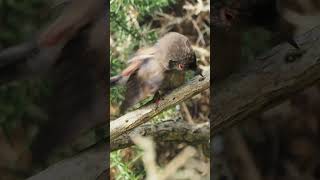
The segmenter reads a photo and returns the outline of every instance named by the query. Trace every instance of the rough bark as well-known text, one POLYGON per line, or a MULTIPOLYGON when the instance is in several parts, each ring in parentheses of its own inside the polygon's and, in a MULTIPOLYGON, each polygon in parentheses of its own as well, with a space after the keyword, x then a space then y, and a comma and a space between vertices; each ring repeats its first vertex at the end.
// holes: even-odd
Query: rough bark
MULTIPOLYGON (((45 180, 43 179, 50 180, 95 180, 99 179, 103 175, 105 175, 105 171, 109 168, 109 159, 108 161, 109 154, 107 150, 107 146, 104 142, 97 147, 91 148, 91 149, 76 156, 57 163, 53 165, 39 173, 27 179, 28 180, 45 180)), ((108 179, 106 177, 101 179, 108 179)))
POLYGON ((183 142, 190 144, 195 144, 208 143, 210 135, 209 127, 208 123, 196 125, 189 124, 185 121, 179 119, 177 120, 170 120, 155 124, 145 124, 138 127, 131 131, 120 136, 111 142, 111 151, 117 150, 131 146, 133 143, 129 137, 133 135, 138 134, 145 136, 151 136, 155 142, 159 141, 164 142, 166 141, 183 142))
POLYGON ((296 39, 302 49, 306 51, 301 57, 298 56, 294 59, 288 60, 288 54, 297 51, 287 44, 283 44, 275 47, 262 56, 251 62, 244 68, 230 76, 224 81, 218 84, 214 84, 213 89, 212 97, 211 101, 213 102, 210 126, 212 136, 222 130, 251 117, 267 109, 298 92, 316 83, 320 78, 320 26, 319 26, 300 36, 296 39))

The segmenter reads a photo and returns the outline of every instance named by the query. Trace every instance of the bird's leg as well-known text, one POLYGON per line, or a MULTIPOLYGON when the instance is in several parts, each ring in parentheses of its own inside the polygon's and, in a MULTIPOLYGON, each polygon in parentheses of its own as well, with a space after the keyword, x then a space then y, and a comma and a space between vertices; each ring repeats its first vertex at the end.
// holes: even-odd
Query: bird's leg
POLYGON ((160 93, 159 91, 156 91, 152 99, 142 106, 147 106, 153 103, 155 103, 156 107, 157 108, 160 102, 160 100, 163 100, 163 98, 160 93))
POLYGON ((161 100, 163 100, 163 98, 160 93, 161 92, 157 91, 154 96, 152 100, 152 103, 153 101, 156 105, 156 109, 160 103, 161 100))

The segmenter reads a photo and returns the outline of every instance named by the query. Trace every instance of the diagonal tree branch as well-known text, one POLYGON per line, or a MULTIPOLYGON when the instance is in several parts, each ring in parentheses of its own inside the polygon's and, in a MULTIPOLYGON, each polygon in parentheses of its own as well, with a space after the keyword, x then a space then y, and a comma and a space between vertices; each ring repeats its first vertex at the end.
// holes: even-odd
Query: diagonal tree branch
POLYGON ((306 51, 301 57, 297 56, 288 62, 288 54, 294 50, 288 44, 279 45, 254 61, 249 63, 247 67, 229 77, 224 81, 214 86, 211 101, 215 102, 212 107, 212 113, 210 125, 211 129, 211 136, 222 130, 259 113, 289 97, 293 94, 304 89, 320 80, 320 26, 319 26, 300 36, 297 40, 302 49, 306 51))
POLYGON ((207 123, 196 125, 192 125, 187 123, 181 119, 177 120, 168 120, 160 123, 154 124, 145 124, 138 127, 128 133, 123 134, 117 138, 113 141, 111 141, 111 151, 113 151, 131 146, 133 143, 131 140, 130 136, 137 134, 145 136, 150 136, 157 142, 158 140, 165 141, 186 142, 184 143, 194 144, 209 143, 210 134, 209 123, 207 123))
POLYGON ((192 97, 197 94, 209 88, 210 84, 210 69, 208 69, 203 72, 204 77, 197 76, 190 81, 186 84, 174 90, 170 93, 164 97, 164 98, 157 107, 153 104, 140 108, 139 109, 128 113, 111 122, 110 123, 110 140, 113 141, 118 137, 124 133, 135 128, 140 125, 147 122, 153 117, 172 106, 192 97))

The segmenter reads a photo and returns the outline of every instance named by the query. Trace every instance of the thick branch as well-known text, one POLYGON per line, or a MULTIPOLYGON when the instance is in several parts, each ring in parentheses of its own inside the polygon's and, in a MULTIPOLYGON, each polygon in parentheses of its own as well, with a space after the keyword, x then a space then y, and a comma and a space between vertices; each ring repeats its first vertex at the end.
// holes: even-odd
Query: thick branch
POLYGON ((288 53, 293 51, 293 48, 288 45, 280 45, 274 48, 262 57, 258 58, 254 61, 248 64, 248 66, 219 84, 214 85, 212 99, 214 106, 212 106, 212 114, 210 126, 212 135, 220 131, 225 128, 250 117, 268 108, 295 93, 319 81, 320 77, 320 26, 303 35, 298 38, 297 41, 300 45, 302 49, 306 50, 302 57, 298 57, 294 62, 286 60, 288 53))
POLYGON ((125 148, 134 145, 130 138, 131 135, 139 134, 145 136, 152 136, 155 142, 160 141, 164 142, 165 141, 186 142, 184 143, 195 144, 208 143, 210 135, 209 123, 197 125, 199 126, 189 124, 179 119, 180 120, 170 120, 166 121, 156 124, 145 124, 138 127, 131 131, 120 136, 111 142, 111 151, 125 148))
POLYGON ((192 97, 197 94, 209 88, 210 84, 210 69, 204 71, 204 77, 197 76, 190 81, 186 84, 172 91, 172 92, 165 96, 163 100, 161 100, 159 105, 152 104, 145 107, 139 108, 139 109, 128 113, 115 120, 110 123, 110 136, 111 141, 115 140, 119 136, 128 131, 146 122, 161 112, 187 99, 192 97))
POLYGON ((28 180, 45 180, 43 179, 50 180, 95 180, 99 178, 101 174, 103 174, 109 167, 107 146, 104 142, 97 147, 92 148, 88 151, 82 153, 74 157, 57 163, 51 166, 45 170, 27 179, 28 180))

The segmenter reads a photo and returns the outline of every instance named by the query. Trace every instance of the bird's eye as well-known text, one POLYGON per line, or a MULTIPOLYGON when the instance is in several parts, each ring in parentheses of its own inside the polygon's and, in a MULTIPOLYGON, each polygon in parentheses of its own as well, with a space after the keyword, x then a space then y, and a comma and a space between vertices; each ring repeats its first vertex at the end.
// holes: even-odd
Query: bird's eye
POLYGON ((184 68, 184 64, 178 64, 178 69, 183 70, 184 68))

